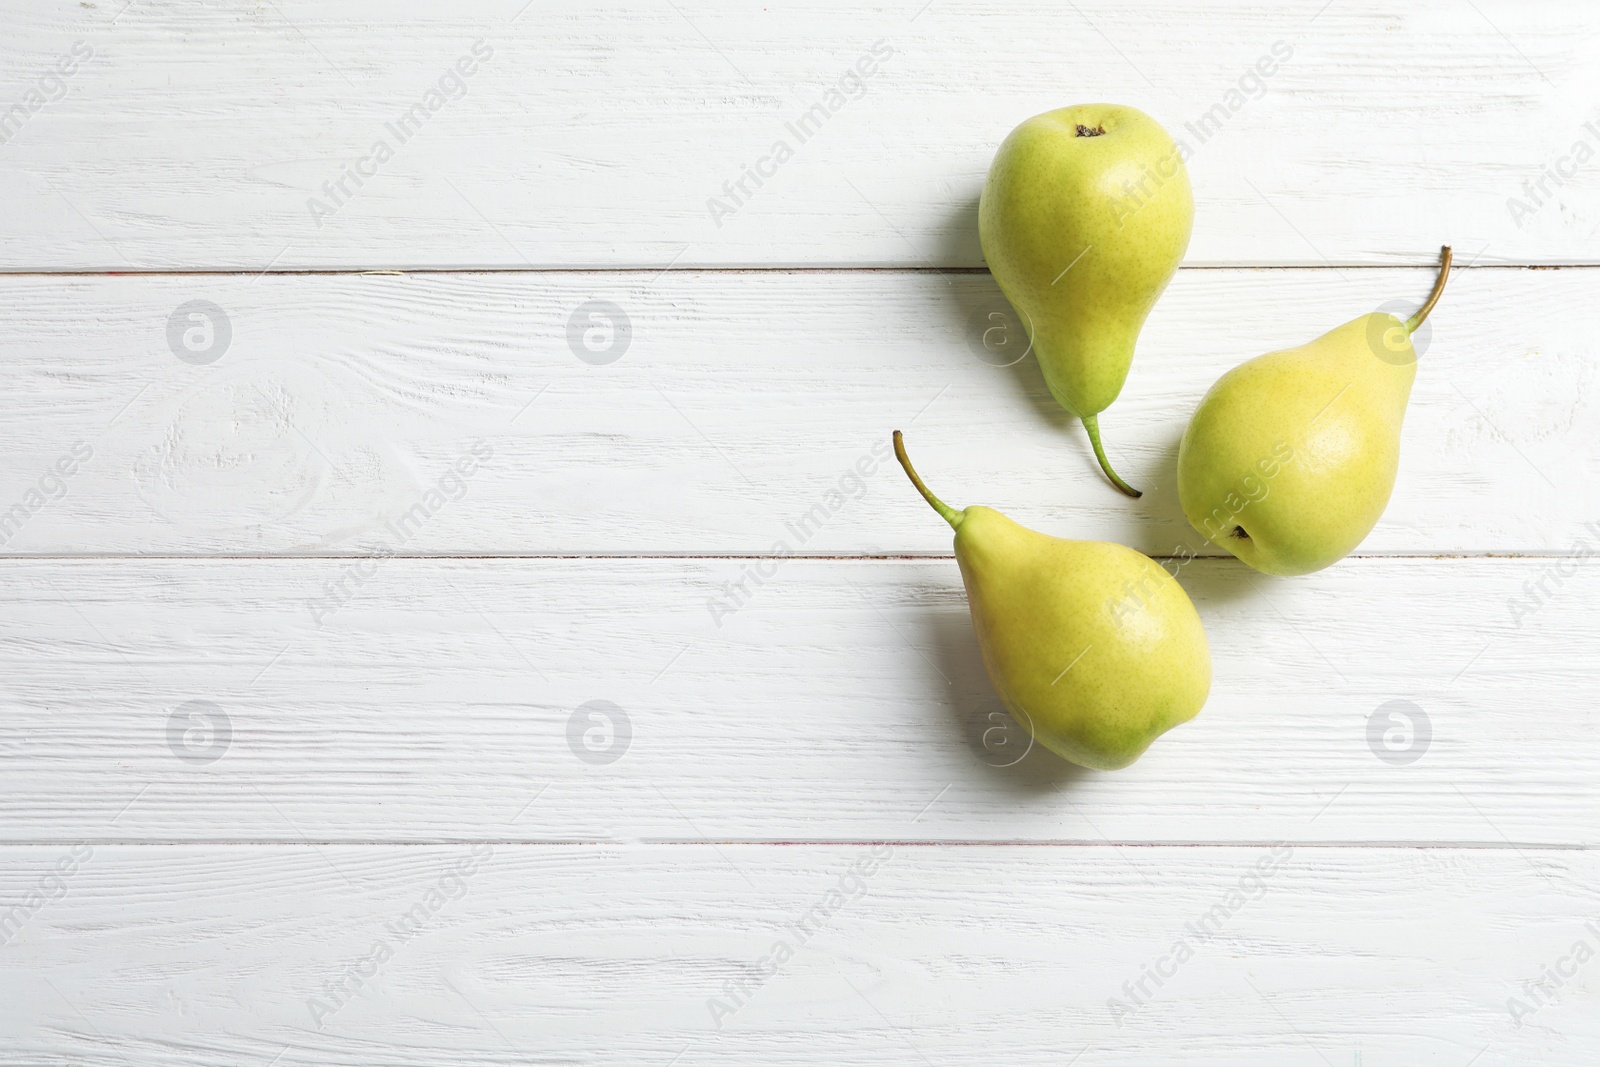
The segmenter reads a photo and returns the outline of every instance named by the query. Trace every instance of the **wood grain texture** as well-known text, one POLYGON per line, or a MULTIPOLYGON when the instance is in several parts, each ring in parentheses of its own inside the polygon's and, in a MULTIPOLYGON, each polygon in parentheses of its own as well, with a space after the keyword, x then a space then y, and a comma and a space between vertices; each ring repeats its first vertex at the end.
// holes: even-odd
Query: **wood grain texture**
POLYGON ((1551 560, 1352 560, 1307 579, 1270 581, 1233 561, 1191 561, 1180 573, 1208 627, 1216 678, 1207 708, 1123 772, 1085 773, 1028 744, 1006 721, 980 662, 952 561, 786 561, 736 604, 727 598, 745 563, 735 560, 387 560, 357 582, 340 560, 9 561, 1 571, 0 749, 9 762, 0 811, 9 841, 776 841, 1349 842, 1593 845, 1600 812, 1600 666, 1593 657, 1596 567, 1589 560, 1558 576, 1551 560), (1523 618, 1512 607, 1542 578, 1550 595, 1523 618))
POLYGON ((1009 1064, 1090 1067, 1592 1067, 1599 1047, 1600 826, 1599 485, 1600 13, 1555 0, 1295 0, 912 0, 894 5, 542 0, 15 3, 0 34, 0 191, 9 207, 0 264, 0 1066, 446 1067, 456 1064, 1009 1064), (1157 307, 1105 439, 1142 501, 1115 495, 1029 360, 993 343, 1007 305, 981 267, 975 200, 998 141, 1028 114, 1096 97, 1143 107, 1186 142, 1199 211, 1189 267, 1157 307), (1208 624, 1216 678, 1207 708, 1122 773, 1084 773, 1026 745, 983 677, 947 535, 880 452, 897 425, 935 488, 1056 534, 1117 540, 1169 559, 1208 624), (1221 371, 1386 304, 1420 301, 1442 242, 1464 263, 1429 326, 1393 503, 1357 557, 1302 580, 1270 580, 1206 551, 1176 505, 1175 447, 1190 410, 1221 371), (783 138, 795 149, 758 189, 731 190, 783 138), (864 95, 826 97, 868 55, 864 95), (821 100, 828 113, 803 140, 789 127, 821 100))
MULTIPOLYGON (((3 552, 10 554, 770 554, 780 540, 805 555, 949 553, 949 534, 884 458, 889 430, 902 427, 925 477, 951 501, 993 504, 1025 523, 1058 535, 1123 541, 1153 555, 1220 554, 1190 528, 1176 502, 1176 445, 1197 400, 1221 372, 1254 354, 1298 343, 1389 301, 1409 310, 1429 289, 1432 268, 1342 271, 1183 270, 1150 320, 1122 398, 1101 419, 1111 455, 1146 497, 1133 503, 1109 488, 1096 468, 1081 428, 1051 400, 1032 357, 1006 368, 1004 301, 988 276, 887 272, 448 274, 393 276, 0 278, 0 375, 9 401, 0 411, 0 436, 9 458, 0 482, 3 552), (168 319, 196 299, 218 305, 232 338, 212 364, 185 363, 168 343, 168 319), (632 324, 621 358, 604 366, 581 361, 584 332, 589 301, 612 302, 632 324), (49 481, 25 514, 9 514, 81 443, 94 453, 70 478, 49 481), (453 479, 451 467, 480 438, 494 455, 467 479, 453 479)), ((1574 553, 1600 514, 1600 396, 1596 390, 1600 270, 1459 270, 1433 318, 1405 429, 1399 484, 1386 515, 1359 551, 1366 554, 1574 553)), ((621 343, 600 324, 586 341, 598 349, 621 343)))
MULTIPOLYGON (((1575 945, 1600 945, 1599 865, 1592 853, 1422 849, 1060 848, 786 847, 493 847, 336 847, 93 847, 2 951, 10 988, 0 1003, 4 1065, 113 1062, 131 1067, 519 1064, 1015 1064, 1107 1067, 1151 1063, 1239 1067, 1322 1067, 1358 1063, 1588 1067, 1600 1038, 1592 960, 1574 964, 1575 945), (1513 999, 1534 1010, 1514 1020, 1513 999)), ((0 849, 0 896, 30 893, 67 849, 0 849)))
POLYGON ((1598 19, 1588 4, 1429 0, 1403 6, 1371 0, 1205 3, 1182 0, 912 0, 887 6, 829 2, 760 6, 725 0, 674 3, 494 0, 441 6, 417 0, 91 4, 13 3, 0 56, 11 75, 2 108, 38 92, 42 106, 9 124, 0 192, 13 207, 0 268, 65 270, 732 265, 979 265, 974 204, 997 143, 1026 116, 1094 98, 1140 106, 1187 143, 1199 214, 1189 261, 1199 264, 1423 263, 1444 240, 1487 263, 1595 263, 1600 215, 1598 19), (860 84, 840 83, 875 46, 890 52, 860 84), (66 79, 53 73, 79 40, 93 53, 66 79), (790 132, 819 103, 807 137, 790 132), (723 217, 708 205, 717 196, 736 209, 723 217), (770 173, 757 188, 747 166, 770 173))

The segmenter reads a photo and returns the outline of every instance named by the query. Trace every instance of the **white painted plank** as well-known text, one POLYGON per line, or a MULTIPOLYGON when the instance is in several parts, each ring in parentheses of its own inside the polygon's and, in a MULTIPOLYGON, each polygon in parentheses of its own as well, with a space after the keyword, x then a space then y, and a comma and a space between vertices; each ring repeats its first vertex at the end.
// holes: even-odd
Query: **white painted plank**
MULTIPOLYGON (((1335 271, 1183 270, 1150 321, 1123 396, 1102 419, 1110 454, 1146 497, 1131 503, 1103 481, 1080 428, 1050 400, 1035 362, 983 351, 982 336, 1006 305, 988 276, 889 272, 448 274, 284 277, 14 277, 1 279, 0 438, 8 457, 0 485, 0 515, 31 500, 0 529, 6 554, 184 553, 447 554, 769 553, 780 539, 805 554, 949 553, 949 534, 883 456, 891 428, 902 427, 926 478, 955 503, 986 502, 1050 533, 1124 541, 1152 554, 1217 553, 1189 528, 1175 498, 1175 449, 1193 405, 1220 373, 1248 356, 1300 342, 1390 300, 1412 307, 1429 289, 1432 268, 1335 271), (625 347, 595 324, 588 345, 620 344, 617 361, 596 366, 575 356, 568 325, 590 300, 617 304, 632 327, 625 347), (181 361, 167 338, 176 309, 200 299, 220 307, 209 365, 181 361), (493 454, 449 501, 427 497, 458 461, 480 437, 493 454), (69 479, 54 480, 51 468, 80 443, 94 452, 69 479), (433 514, 395 531, 419 501, 433 514)), ((1569 552, 1600 513, 1600 395, 1596 391, 1600 271, 1459 270, 1434 318, 1407 421, 1398 490, 1363 553, 1569 552)), ((586 312, 576 320, 577 351, 584 353, 586 312)))
POLYGON ((1592 654, 1600 616, 1595 566, 1526 559, 1356 560, 1306 579, 1270 581, 1231 561, 1192 561, 1180 573, 1208 627, 1216 678, 1207 708, 1121 773, 1080 772, 1010 733, 979 661, 956 568, 950 560, 787 561, 731 614, 721 591, 741 577, 741 560, 387 560, 358 582, 338 560, 9 561, 0 571, 0 749, 8 759, 0 812, 7 841, 441 841, 786 841, 1351 842, 1593 845, 1600 820, 1600 664, 1592 654), (1549 596, 1520 619, 1509 605, 1541 581, 1549 596), (327 590, 342 579, 352 599, 337 606, 327 590))
POLYGON ((1421 263, 1446 239, 1486 262, 1595 262, 1600 200, 1595 92, 1600 83, 1597 12, 1588 4, 1423 0, 1403 6, 1369 0, 1195 4, 1185 0, 911 0, 890 6, 827 2, 754 5, 725 0, 674 3, 498 0, 442 6, 420 0, 61 4, 31 0, 12 4, 0 53, 11 76, 0 107, 40 105, 11 119, 0 192, 12 208, 0 268, 89 270, 539 266, 792 265, 978 265, 974 204, 996 145, 1024 117, 1069 103, 1108 99, 1145 108, 1187 143, 1199 214, 1189 261, 1200 264, 1421 263), (749 166, 773 175, 721 218, 708 205, 749 166), (789 129, 817 103, 831 109, 804 141, 789 129), (864 57, 873 74, 833 98, 864 57))
POLYGON ((1205 848, 625 847, 462 846, 448 847, 82 847, 76 858, 64 846, 0 849, 0 900, 26 899, 63 857, 77 869, 58 877, 65 894, 39 908, 4 947, 4 1064, 113 1062, 133 1067, 582 1063, 598 1064, 1123 1065, 1159 1063, 1238 1067, 1321 1067, 1359 1063, 1589 1067, 1600 1039, 1592 958, 1600 944, 1593 852, 1423 849, 1205 848))

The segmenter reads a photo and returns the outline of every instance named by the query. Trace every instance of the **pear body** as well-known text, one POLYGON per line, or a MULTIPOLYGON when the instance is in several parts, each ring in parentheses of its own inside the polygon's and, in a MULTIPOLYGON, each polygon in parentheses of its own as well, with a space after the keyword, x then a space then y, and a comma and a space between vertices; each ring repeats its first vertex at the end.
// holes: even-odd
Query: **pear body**
POLYGON ((1208 695, 1211 679, 1209 650, 1202 624, 1184 589, 1157 563, 1132 549, 1109 543, 1058 539, 1030 530, 987 507, 968 507, 956 531, 955 547, 982 656, 991 679, 1013 718, 1045 746, 1073 763, 1096 769, 1118 769, 1135 761, 1159 735, 1197 715, 1208 695))
POLYGON ((1019 312, 1051 393, 1065 409, 1083 419, 1099 414, 1116 399, 1125 381, 1141 326, 1186 252, 1193 224, 1193 197, 1183 158, 1168 133, 1151 118, 1133 107, 1090 103, 1054 110, 1023 121, 1001 144, 987 176, 979 206, 980 240, 989 268, 1006 297, 1019 312))
POLYGON ((1219 379, 1201 401, 1182 438, 1177 466, 1180 504, 1195 530, 1261 572, 1277 575, 1298 575, 1320 570, 1349 554, 1375 526, 1390 498, 1398 467, 1401 429, 1416 370, 1416 356, 1403 323, 1392 315, 1376 313, 1354 319, 1305 345, 1264 355, 1234 368, 1219 379))

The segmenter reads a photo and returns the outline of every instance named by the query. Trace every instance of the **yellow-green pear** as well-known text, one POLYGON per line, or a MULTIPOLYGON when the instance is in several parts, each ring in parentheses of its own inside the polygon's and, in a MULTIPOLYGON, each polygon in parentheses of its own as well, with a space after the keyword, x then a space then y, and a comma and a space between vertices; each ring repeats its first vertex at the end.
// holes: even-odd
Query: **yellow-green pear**
POLYGON ((895 455, 922 496, 955 530, 954 547, 982 657, 994 687, 1014 719, 1038 741, 1071 762, 1094 769, 1119 769, 1136 761, 1159 735, 1197 715, 1205 701, 1212 681, 1209 650, 1201 620, 1184 590, 1166 570, 1138 551, 1113 543, 1059 539, 1022 527, 994 509, 974 505, 958 512, 931 494, 911 465, 899 431, 894 432, 895 455))
POLYGON ((1378 521, 1392 493, 1398 467, 1401 431, 1418 361, 1411 339, 1441 297, 1450 269, 1451 249, 1443 248, 1441 271, 1425 304, 1407 322, 1383 311, 1361 316, 1304 345, 1254 358, 1223 375, 1203 397, 1182 438, 1177 462, 1180 506, 1195 529, 1257 570, 1273 575, 1298 575, 1320 570, 1343 558, 1360 544, 1378 521))
POLYGON ((1001 290, 1018 312, 1051 393, 1065 409, 1082 420, 1101 468, 1116 487, 1133 497, 1141 495, 1113 472, 1101 443, 1097 416, 1117 399, 1126 378, 1141 327, 1187 250, 1193 223, 1193 197, 1182 154, 1161 125, 1136 108, 1109 104, 1085 104, 1050 111, 1025 120, 1007 136, 994 157, 979 202, 979 233, 986 261, 1001 290))

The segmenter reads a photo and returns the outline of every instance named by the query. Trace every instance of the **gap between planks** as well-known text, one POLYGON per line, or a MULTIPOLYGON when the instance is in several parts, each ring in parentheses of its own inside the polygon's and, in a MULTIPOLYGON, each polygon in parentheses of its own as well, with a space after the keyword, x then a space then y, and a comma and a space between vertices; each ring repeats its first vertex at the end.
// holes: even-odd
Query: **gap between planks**
MULTIPOLYGON (((664 562, 785 560, 819 562, 924 562, 955 561, 954 553, 853 553, 808 555, 796 554, 777 555, 754 553, 605 553, 594 554, 488 553, 467 554, 447 553, 427 554, 389 554, 384 559, 411 561, 644 561, 664 562)), ((263 554, 216 553, 178 553, 0 554, 0 565, 19 562, 174 561, 196 560, 278 562, 309 561, 347 561, 373 558, 374 552, 301 554, 290 552, 263 554)), ((1562 559, 1590 558, 1578 551, 1542 552, 1484 551, 1480 552, 1350 554, 1343 560, 1562 559)), ((1184 557, 1156 554, 1147 557, 1156 561, 1204 559, 1226 561, 1235 557, 1219 553, 1184 557)))
MULTIPOLYGON (((655 275, 670 271, 681 274, 875 274, 989 275, 987 266, 926 267, 922 266, 798 266, 771 265, 722 267, 626 266, 533 267, 523 266, 396 268, 363 267, 303 269, 213 269, 167 270, 156 269, 32 271, 24 270, 0 270, 0 278, 196 277, 331 276, 335 277, 416 275, 535 274, 655 275)), ((1438 269, 1437 256, 1416 262, 1341 264, 1317 263, 1295 264, 1184 264, 1179 271, 1318 271, 1438 269)), ((1455 264, 1451 271, 1547 271, 1600 269, 1600 261, 1562 264, 1455 264)))
MULTIPOLYGON (((548 839, 453 837, 387 840, 349 839, 240 840, 199 838, 177 839, 73 838, 54 839, 0 840, 0 848, 58 848, 81 844, 99 847, 249 847, 278 848, 364 847, 369 848, 416 847, 426 848, 481 844, 499 847, 556 848, 701 847, 738 846, 767 847, 867 847, 880 845, 911 848, 1011 848, 1032 847, 1067 849, 1180 848, 1203 849, 1246 848, 1274 848, 1274 842, 1260 840, 1172 841, 1113 841, 964 839, 715 839, 638 838, 618 839, 548 839)), ((1503 843, 1429 840, 1412 842, 1379 841, 1375 842, 1328 841, 1292 843, 1295 849, 1343 849, 1409 851, 1593 851, 1597 846, 1578 843, 1516 842, 1503 843)))

